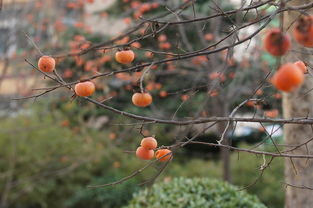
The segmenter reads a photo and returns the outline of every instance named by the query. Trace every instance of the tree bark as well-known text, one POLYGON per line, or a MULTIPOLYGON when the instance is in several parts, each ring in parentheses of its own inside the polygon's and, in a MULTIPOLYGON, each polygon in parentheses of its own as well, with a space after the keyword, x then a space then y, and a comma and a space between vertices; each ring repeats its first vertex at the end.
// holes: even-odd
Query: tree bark
MULTIPOLYGON (((231 151, 229 148, 225 148, 221 147, 220 150, 220 157, 222 161, 223 165, 223 180, 229 182, 230 184, 232 179, 231 176, 231 162, 230 164, 231 151)), ((217 107, 216 111, 219 116, 228 116, 229 114, 229 110, 228 112, 229 107, 227 103, 223 102, 225 101, 221 99, 218 99, 217 106, 216 104, 217 107)), ((220 122, 217 124, 219 136, 221 136, 225 129, 227 124, 227 122, 220 122)), ((228 136, 227 131, 224 138, 224 139, 222 143, 224 145, 231 145, 231 142, 228 136)))
MULTIPOLYGON (((285 208, 308 208, 313 207, 313 191, 311 190, 300 188, 304 186, 313 188, 313 160, 299 159, 285 159, 285 182, 297 187, 287 186, 285 196, 285 208)), ((301 88, 292 93, 285 93, 283 96, 283 105, 284 117, 287 118, 312 116, 313 112, 313 92, 308 92, 313 86, 313 82, 312 75, 306 73, 305 77, 305 81, 301 88)), ((289 124, 284 126, 284 139, 286 144, 291 145, 299 145, 307 141, 312 138, 313 128, 309 125, 299 125, 289 124)), ((293 62, 299 60, 299 59, 309 63, 310 59, 310 56, 303 53, 291 52, 284 58, 284 62, 293 62)), ((284 26, 286 30, 299 16, 299 13, 295 12, 287 12, 284 17, 284 26)), ((313 142, 309 142, 309 143, 291 152, 294 154, 313 154, 313 142)), ((313 0, 295 0, 287 4, 293 6, 306 4, 311 2, 313 0)), ((309 51, 295 42, 293 42, 293 48, 296 51, 307 52, 309 51)), ((288 31, 290 32, 293 30, 293 26, 288 31)))

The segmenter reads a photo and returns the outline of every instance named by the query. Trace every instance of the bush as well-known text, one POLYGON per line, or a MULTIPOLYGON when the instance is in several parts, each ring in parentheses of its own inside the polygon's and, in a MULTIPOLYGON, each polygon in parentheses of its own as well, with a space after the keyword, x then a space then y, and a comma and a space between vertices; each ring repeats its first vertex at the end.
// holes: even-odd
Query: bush
POLYGON ((249 195, 244 191, 239 191, 237 187, 228 184, 223 182, 206 178, 184 178, 176 178, 167 183, 156 184, 151 187, 151 189, 145 189, 135 194, 133 199, 130 202, 127 208, 136 208, 145 207, 154 208, 158 207, 177 208, 181 208, 185 207, 192 208, 201 208, 205 207, 216 208, 265 208, 266 206, 261 203, 256 196, 249 195))
MULTIPOLYGON (((72 197, 65 201, 65 207, 72 208, 82 207, 95 208, 104 208, 121 207, 127 204, 127 202, 131 199, 132 195, 138 188, 137 184, 140 181, 129 180, 124 183, 120 184, 116 186, 100 188, 93 189, 89 189, 83 186, 77 189, 72 197)), ((119 171, 115 171, 109 170, 101 176, 93 177, 92 175, 89 184, 104 184, 119 180, 123 175, 119 171)))
MULTIPOLYGON (((253 156, 248 153, 241 153, 233 152, 231 158, 231 170, 232 182, 233 184, 242 188, 249 186, 246 190, 249 194, 256 195, 262 203, 269 207, 281 208, 284 207, 284 188, 281 181, 284 176, 284 158, 275 158, 264 172, 261 178, 254 184, 255 180, 259 177, 260 172, 259 168, 263 163, 263 157, 260 155, 253 156), (241 176, 244 172, 244 177, 241 176), (249 185, 253 183, 250 187, 249 185), (274 192, 273 190, 278 190, 274 192)), ((180 154, 182 155, 175 154, 174 159, 171 163, 169 168, 167 168, 161 176, 160 181, 166 178, 183 177, 207 177, 222 180, 223 172, 223 163, 219 160, 207 160, 191 158, 187 158, 185 153, 180 154), (183 159, 177 157, 181 156, 183 159)), ((243 148, 252 148, 248 145, 239 145, 243 148)), ((273 151, 273 149, 264 149, 264 151, 273 151)), ((266 161, 269 161, 270 157, 266 157, 266 161)))
MULTIPOLYGON (((1 118, 0 124, 1 128, 0 133, 0 172, 4 174, 0 178, 0 187, 5 187, 9 181, 12 185, 2 193, 7 194, 6 202, 10 208, 26 208, 43 207, 47 208, 62 207, 87 207, 91 208, 95 207, 99 208, 120 207, 127 204, 136 188, 138 183, 144 180, 147 176, 141 175, 126 183, 119 186, 102 189, 87 189, 87 185, 95 185, 112 182, 126 176, 129 172, 133 171, 142 166, 142 161, 140 161, 134 156, 131 157, 127 154, 121 154, 121 149, 117 147, 118 138, 113 141, 109 140, 108 131, 97 131, 86 127, 86 125, 78 125, 81 121, 66 117, 57 109, 49 111, 46 104, 39 108, 36 104, 28 114, 19 115, 13 118, 1 118)), ((82 113, 78 114, 76 117, 81 117, 82 113)))

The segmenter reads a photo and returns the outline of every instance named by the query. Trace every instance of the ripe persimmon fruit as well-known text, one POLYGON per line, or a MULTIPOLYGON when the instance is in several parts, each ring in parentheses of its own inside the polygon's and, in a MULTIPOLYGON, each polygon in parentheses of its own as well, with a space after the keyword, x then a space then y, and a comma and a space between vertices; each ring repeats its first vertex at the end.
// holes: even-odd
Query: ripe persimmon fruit
POLYGON ((284 55, 288 51, 291 46, 291 41, 289 35, 285 34, 278 28, 273 28, 269 30, 265 36, 264 41, 264 49, 269 53, 274 56, 280 56, 284 55))
POLYGON ((139 107, 144 107, 149 106, 152 102, 152 96, 148 93, 135 93, 134 95, 133 93, 132 100, 133 104, 139 107))
POLYGON ((165 42, 167 40, 167 36, 165 34, 161 34, 158 38, 158 41, 161 42, 165 42))
POLYGON ((136 151, 136 156, 141 159, 144 160, 151 160, 154 156, 154 151, 152 150, 146 149, 142 147, 138 147, 136 151))
POLYGON ((162 162, 165 162, 170 160, 172 156, 172 154, 171 150, 165 149, 159 149, 158 151, 157 149, 155 156, 157 157, 155 158, 162 162))
POLYGON ((167 50, 171 48, 171 43, 167 42, 162 42, 159 44, 159 48, 162 49, 167 50))
POLYGON ((75 85, 75 91, 76 95, 83 97, 85 96, 89 96, 93 94, 95 90, 95 86, 93 82, 89 81, 84 81, 86 82, 82 82, 75 85))
POLYGON ((131 50, 123 50, 121 51, 117 51, 115 55, 115 58, 118 63, 124 64, 128 64, 132 63, 135 58, 135 53, 131 50))
POLYGON ((145 137, 147 138, 143 138, 141 141, 141 147, 145 148, 146 149, 150 149, 148 150, 155 149, 157 146, 157 140, 155 138, 151 137, 145 137))
POLYGON ((300 44, 306 47, 313 47, 313 15, 309 16, 305 16, 300 18, 297 22, 293 31, 293 34, 296 41, 300 44))
POLYGON ((159 96, 162 98, 167 97, 165 96, 169 96, 168 95, 167 91, 162 90, 161 92, 160 90, 159 96))
POLYGON ((294 89, 298 87, 303 83, 304 79, 304 75, 301 69, 294 64, 290 63, 289 63, 282 65, 279 69, 274 75, 271 80, 272 84, 278 89, 282 91, 289 92, 293 91, 294 89))
POLYGON ((47 55, 43 56, 39 59, 38 63, 38 67, 41 71, 46 72, 53 72, 53 71, 55 68, 55 59, 49 56, 45 56, 47 55))
POLYGON ((295 65, 299 67, 302 71, 304 73, 308 72, 307 71, 307 68, 304 62, 302 61, 298 61, 294 63, 295 65))

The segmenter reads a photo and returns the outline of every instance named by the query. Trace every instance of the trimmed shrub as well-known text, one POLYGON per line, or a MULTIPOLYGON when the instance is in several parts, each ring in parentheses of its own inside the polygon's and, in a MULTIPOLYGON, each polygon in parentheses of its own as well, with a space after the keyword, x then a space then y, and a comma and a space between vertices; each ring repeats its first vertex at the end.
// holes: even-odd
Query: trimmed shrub
POLYGON ((220 181, 207 178, 182 178, 175 178, 169 182, 157 184, 153 185, 150 189, 148 188, 135 193, 133 198, 126 208, 139 208, 143 207, 156 208, 162 207, 171 208, 202 208, 206 207, 211 208, 266 208, 266 206, 261 203, 256 196, 250 195, 234 186, 220 181))

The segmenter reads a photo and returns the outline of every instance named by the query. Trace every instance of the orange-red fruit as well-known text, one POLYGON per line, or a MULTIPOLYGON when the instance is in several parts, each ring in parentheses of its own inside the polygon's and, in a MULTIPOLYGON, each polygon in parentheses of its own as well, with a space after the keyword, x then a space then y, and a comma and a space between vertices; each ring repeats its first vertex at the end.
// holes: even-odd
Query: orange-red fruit
POLYGON ((148 93, 135 93, 134 95, 133 93, 132 100, 133 104, 139 107, 144 107, 149 106, 152 102, 152 96, 148 93))
POLYGON ((274 56, 281 56, 285 54, 291 46, 291 42, 290 37, 286 34, 282 33, 279 28, 274 28, 270 30, 269 30, 265 36, 264 41, 264 49, 269 53, 274 56))
POLYGON ((167 36, 163 34, 162 34, 158 37, 158 41, 161 42, 165 42, 167 40, 167 36))
POLYGON ((75 93, 79 96, 83 97, 85 96, 89 96, 93 94, 95 90, 95 86, 93 82, 89 81, 84 81, 86 82, 82 82, 75 85, 75 93))
POLYGON ((304 62, 302 61, 298 61, 294 63, 295 65, 299 67, 302 71, 304 73, 308 72, 307 71, 307 68, 304 62))
POLYGON ((157 159, 162 162, 165 162, 170 160, 172 156, 172 154, 170 150, 166 149, 159 149, 161 150, 157 150, 156 154, 154 155, 156 155, 156 159, 157 159))
POLYGON ((151 150, 151 149, 155 149, 157 146, 157 142, 155 138, 151 137, 147 137, 141 140, 141 145, 143 148, 151 150))
POLYGON ((127 64, 131 63, 135 59, 135 55, 133 51, 131 50, 124 50, 116 52, 115 57, 116 61, 122 64, 127 64))
POLYGON ((293 34, 296 41, 300 44, 306 47, 313 47, 313 17, 312 15, 310 16, 305 16, 300 18, 297 22, 294 29, 293 34))
POLYGON ((136 151, 136 156, 141 159, 144 160, 151 160, 154 156, 154 151, 152 150, 146 149, 142 147, 138 147, 136 151))
POLYGON ((290 63, 287 63, 280 67, 278 71, 273 76, 271 81, 274 86, 278 89, 286 92, 290 92, 294 90, 294 89, 298 87, 303 83, 304 79, 304 75, 301 69, 294 64, 290 63))
POLYGON ((41 71, 46 72, 52 72, 55 68, 55 59, 49 56, 43 56, 39 59, 38 63, 38 67, 41 71))

